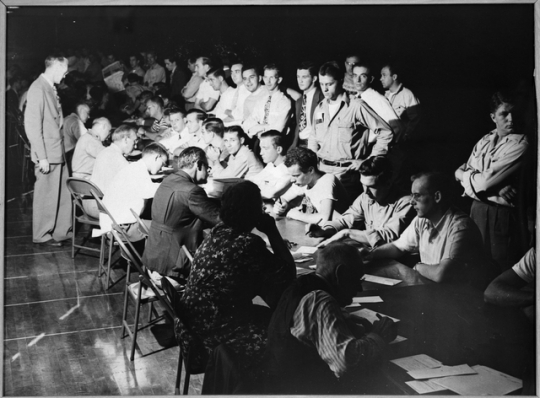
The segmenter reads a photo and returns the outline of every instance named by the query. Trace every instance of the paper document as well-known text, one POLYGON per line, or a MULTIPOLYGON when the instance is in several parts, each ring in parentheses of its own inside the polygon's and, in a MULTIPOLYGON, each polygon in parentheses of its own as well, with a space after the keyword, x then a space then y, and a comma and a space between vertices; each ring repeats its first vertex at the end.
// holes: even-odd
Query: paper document
POLYGON ((448 376, 464 375, 469 374, 476 374, 476 371, 466 364, 454 366, 444 366, 436 368, 430 369, 424 369, 409 371, 408 374, 415 379, 429 379, 448 376))
POLYGON ((354 297, 353 299, 353 303, 374 303, 383 302, 383 301, 380 296, 371 296, 367 297, 354 297))
POLYGON ((309 268, 315 270, 317 266, 314 264, 313 265, 309 265, 309 268))
POLYGON ((378 313, 369 309, 365 308, 350 314, 355 315, 366 319, 372 323, 373 323, 378 320, 377 314, 380 314, 381 316, 385 316, 391 319, 395 322, 399 322, 400 320, 399 319, 388 316, 381 313, 378 313))
POLYGON ((407 338, 402 336, 400 336, 398 335, 393 341, 388 344, 394 344, 407 340, 407 338))
POLYGON ((430 380, 426 380, 428 381, 412 381, 404 382, 419 394, 424 394, 431 393, 439 391, 443 391, 447 389, 446 388, 437 384, 430 380))
POLYGON ((303 257, 301 258, 297 258, 293 260, 297 263, 299 263, 306 262, 312 260, 312 258, 310 257, 303 257))
POLYGON ((361 306, 361 304, 359 303, 354 303, 354 302, 351 304, 346 306, 346 308, 360 308, 361 306))
POLYGON ((304 246, 300 246, 297 250, 297 251, 292 254, 313 254, 319 249, 316 247, 304 246))
POLYGON ((362 280, 369 282, 375 283, 392 286, 400 283, 403 281, 399 280, 390 278, 381 277, 373 275, 365 274, 362 278, 362 280))
POLYGON ((443 366, 441 362, 428 356, 424 354, 419 354, 417 355, 396 359, 389 361, 400 367, 407 371, 435 368, 443 366))
POLYGON ((508 394, 523 387, 522 380, 516 378, 482 365, 476 365, 471 368, 478 373, 473 375, 469 375, 446 377, 433 380, 433 382, 461 395, 475 396, 486 395, 491 395, 500 396, 508 394))
POLYGON ((312 271, 311 270, 299 267, 296 267, 297 273, 297 275, 302 275, 310 273, 312 273, 312 271))

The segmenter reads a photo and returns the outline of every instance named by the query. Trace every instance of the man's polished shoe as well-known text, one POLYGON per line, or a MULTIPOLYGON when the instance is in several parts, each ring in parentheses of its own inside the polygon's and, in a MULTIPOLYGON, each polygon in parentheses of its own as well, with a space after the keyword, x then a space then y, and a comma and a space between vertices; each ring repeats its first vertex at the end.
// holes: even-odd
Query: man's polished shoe
POLYGON ((59 241, 55 241, 54 239, 50 239, 50 240, 43 242, 36 242, 35 244, 39 245, 40 246, 47 246, 58 247, 62 247, 63 245, 63 243, 59 241))

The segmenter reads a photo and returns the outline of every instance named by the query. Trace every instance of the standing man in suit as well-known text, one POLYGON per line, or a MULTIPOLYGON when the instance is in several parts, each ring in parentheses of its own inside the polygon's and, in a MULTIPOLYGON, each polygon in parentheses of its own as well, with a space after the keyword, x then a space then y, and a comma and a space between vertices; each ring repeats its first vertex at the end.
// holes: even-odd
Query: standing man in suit
POLYGON ((186 76, 182 69, 179 66, 179 61, 177 55, 170 55, 164 59, 165 66, 170 73, 169 82, 171 88, 170 95, 170 99, 178 103, 183 103, 183 98, 181 92, 182 88, 186 85, 187 81, 186 76))
POLYGON ((71 239, 72 229, 72 221, 71 217, 72 203, 66 183, 68 176, 68 170, 65 158, 63 135, 61 129, 63 122, 63 116, 60 101, 55 86, 61 82, 68 70, 68 60, 60 56, 50 55, 45 60, 45 70, 31 85, 28 92, 25 114, 25 129, 30 142, 32 160, 35 164, 36 181, 34 190, 33 211, 33 242, 37 244, 46 244, 52 246, 62 246, 62 241, 71 239))
POLYGON ((302 146, 307 147, 307 141, 312 130, 312 122, 314 112, 319 102, 323 100, 324 96, 317 84, 318 79, 316 65, 309 61, 303 61, 297 68, 297 81, 299 87, 302 91, 303 96, 296 101, 296 129, 290 145, 291 149, 297 146, 302 146))

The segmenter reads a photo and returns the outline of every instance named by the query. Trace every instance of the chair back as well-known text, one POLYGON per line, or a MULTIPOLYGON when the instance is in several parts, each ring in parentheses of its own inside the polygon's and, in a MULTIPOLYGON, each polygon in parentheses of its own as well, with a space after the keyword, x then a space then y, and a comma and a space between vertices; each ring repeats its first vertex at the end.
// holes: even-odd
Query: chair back
POLYGON ((80 178, 73 177, 69 177, 66 182, 68 189, 70 192, 73 199, 74 206, 80 209, 85 217, 90 220, 97 221, 97 219, 87 213, 83 205, 83 199, 93 199, 92 191, 94 191, 99 198, 103 198, 103 194, 99 188, 95 184, 88 180, 80 178))
POLYGON ((134 216, 138 223, 140 232, 147 236, 148 237, 150 231, 145 223, 143 223, 138 213, 136 212, 135 212, 131 207, 130 210, 133 215, 134 216))
POLYGON ((161 284, 164 291, 172 305, 175 313, 174 322, 175 335, 183 355, 187 371, 191 374, 195 374, 204 373, 209 359, 209 353, 206 349, 201 339, 193 332, 186 321, 183 311, 180 305, 180 295, 166 277, 161 279, 161 284))

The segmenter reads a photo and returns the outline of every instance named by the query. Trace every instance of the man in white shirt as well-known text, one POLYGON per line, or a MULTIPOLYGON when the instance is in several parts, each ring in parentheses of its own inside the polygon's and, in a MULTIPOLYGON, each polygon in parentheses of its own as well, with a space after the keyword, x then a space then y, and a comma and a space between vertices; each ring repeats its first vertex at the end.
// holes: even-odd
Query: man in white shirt
POLYGON ((144 76, 144 84, 152 89, 155 83, 166 82, 166 73, 164 68, 156 62, 157 58, 155 51, 150 51, 147 55, 148 70, 146 72, 144 76))
POLYGON ((250 179, 261 189, 261 195, 263 199, 273 199, 279 197, 289 189, 292 184, 290 175, 288 169, 284 164, 285 156, 284 140, 282 135, 276 130, 271 130, 261 134, 260 141, 260 151, 263 161, 266 165, 262 171, 250 179))
POLYGON ((253 111, 256 104, 261 98, 267 98, 268 94, 267 88, 262 82, 262 77, 260 73, 259 68, 253 65, 247 65, 242 72, 242 77, 245 88, 251 93, 245 98, 243 107, 242 122, 240 123, 243 127, 243 122, 248 119, 253 111))
MULTIPOLYGON (((134 243, 145 238, 139 230, 137 221, 131 211, 132 210, 140 215, 144 208, 146 199, 153 198, 160 184, 153 182, 150 176, 157 173, 163 165, 167 163, 168 158, 166 150, 160 145, 156 143, 152 143, 146 147, 143 151, 141 159, 128 165, 120 170, 113 179, 108 189, 103 198, 103 203, 117 223, 123 227, 129 240, 134 243)), ((100 213, 100 226, 102 231, 106 232, 111 230, 112 222, 106 214, 100 213)), ((145 224, 150 225, 150 221, 146 219, 145 224)))
POLYGON ((205 112, 198 109, 191 109, 187 112, 186 119, 186 125, 188 129, 189 133, 189 137, 187 143, 183 145, 185 147, 196 146, 202 149, 206 146, 202 137, 202 128, 203 122, 207 119, 207 115, 205 112))
POLYGON ((243 64, 238 62, 231 65, 231 79, 236 86, 230 108, 225 111, 226 116, 223 121, 226 126, 240 124, 244 118, 243 116, 244 112, 244 104, 246 99, 251 93, 244 84, 242 75, 243 73, 243 64))
POLYGON ((262 133, 269 130, 276 130, 286 135, 286 129, 287 123, 291 115, 291 102, 289 98, 279 90, 279 85, 282 81, 279 68, 274 64, 269 64, 264 67, 264 74, 263 79, 267 91, 266 95, 257 100, 251 114, 242 124, 244 130, 250 138, 258 137, 262 133))
POLYGON ((208 112, 214 109, 220 96, 220 92, 215 90, 206 79, 207 73, 212 67, 210 58, 206 57, 199 57, 196 62, 195 67, 196 72, 204 81, 200 85, 196 95, 195 100, 194 107, 203 111, 208 112))
POLYGON ((92 128, 84 135, 78 141, 74 151, 72 163, 73 176, 79 178, 89 179, 92 174, 95 160, 98 154, 105 149, 102 143, 109 135, 111 128, 111 122, 106 118, 102 117, 94 120, 92 128))
POLYGON ((174 107, 166 110, 164 115, 168 115, 171 126, 162 134, 156 138, 156 142, 158 142, 166 148, 171 156, 175 149, 187 143, 190 137, 189 130, 186 124, 185 112, 179 108, 174 107))
POLYGON ((223 119, 227 118, 226 110, 230 110, 235 96, 235 89, 229 86, 226 80, 225 71, 219 67, 215 67, 208 71, 207 76, 207 80, 211 87, 220 94, 219 100, 216 105, 212 112, 217 118, 223 119))
POLYGON ((62 130, 64 141, 64 147, 66 159, 70 173, 71 171, 71 163, 75 147, 80 137, 87 132, 85 125, 90 115, 90 108, 88 104, 84 103, 77 104, 74 112, 65 118, 62 128, 62 130))

